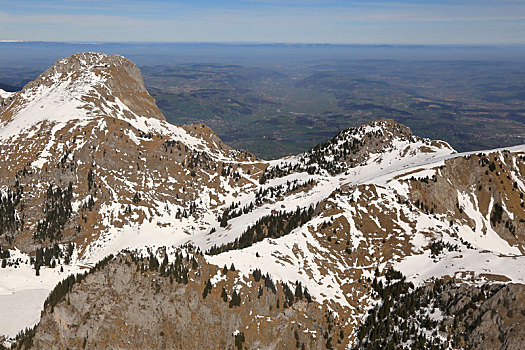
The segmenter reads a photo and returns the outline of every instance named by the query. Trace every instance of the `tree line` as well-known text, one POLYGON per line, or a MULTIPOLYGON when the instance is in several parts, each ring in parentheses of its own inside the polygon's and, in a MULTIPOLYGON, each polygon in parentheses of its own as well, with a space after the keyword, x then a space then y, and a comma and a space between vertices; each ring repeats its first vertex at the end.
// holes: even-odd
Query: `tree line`
POLYGON ((298 208, 292 212, 280 212, 261 217, 254 225, 250 226, 233 242, 227 243, 220 246, 215 245, 208 250, 206 254, 214 255, 231 250, 238 249, 242 249, 250 246, 257 242, 261 241, 265 238, 278 238, 290 233, 294 229, 301 226, 311 220, 314 210, 313 205, 305 209, 298 208))

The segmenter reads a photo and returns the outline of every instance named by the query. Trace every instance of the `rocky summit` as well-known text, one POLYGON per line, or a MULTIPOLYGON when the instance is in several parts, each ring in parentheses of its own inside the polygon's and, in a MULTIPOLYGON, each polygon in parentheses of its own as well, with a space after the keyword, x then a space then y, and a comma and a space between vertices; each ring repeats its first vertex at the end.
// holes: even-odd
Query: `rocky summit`
POLYGON ((3 347, 19 349, 198 349, 374 349, 378 348, 435 349, 520 349, 524 332, 523 286, 525 282, 525 146, 458 154, 448 143, 414 136, 409 128, 387 119, 342 131, 324 143, 295 156, 268 161, 225 145, 205 124, 177 126, 168 123, 145 88, 139 69, 125 57, 83 52, 60 60, 17 93, 0 92, 0 328, 3 347))

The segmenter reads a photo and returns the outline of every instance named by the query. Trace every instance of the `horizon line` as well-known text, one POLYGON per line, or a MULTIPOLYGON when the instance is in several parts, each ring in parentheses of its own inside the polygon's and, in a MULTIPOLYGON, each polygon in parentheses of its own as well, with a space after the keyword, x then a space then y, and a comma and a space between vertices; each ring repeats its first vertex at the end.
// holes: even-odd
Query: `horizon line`
POLYGON ((496 43, 484 43, 480 44, 458 43, 441 44, 423 43, 342 43, 320 42, 279 42, 235 41, 58 41, 36 40, 0 39, 0 44, 40 43, 66 44, 85 45, 123 44, 191 44, 204 45, 208 44, 225 45, 247 45, 260 46, 267 45, 296 46, 307 45, 312 46, 316 45, 321 46, 358 46, 381 47, 464 47, 472 48, 487 47, 525 47, 525 43, 508 43, 504 44, 496 43))

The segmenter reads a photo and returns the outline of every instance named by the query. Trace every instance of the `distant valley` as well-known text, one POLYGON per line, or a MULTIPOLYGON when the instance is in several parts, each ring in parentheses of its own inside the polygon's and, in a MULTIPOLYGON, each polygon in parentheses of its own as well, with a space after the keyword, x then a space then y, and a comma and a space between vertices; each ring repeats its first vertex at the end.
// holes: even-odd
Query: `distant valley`
POLYGON ((74 46, 65 44, 27 43, 8 47, 10 51, 30 52, 39 49, 31 58, 0 61, 0 88, 7 91, 18 89, 35 78, 54 61, 51 57, 61 52, 99 47, 108 51, 129 51, 129 57, 136 57, 145 79, 145 84, 169 122, 176 124, 203 123, 209 126, 230 146, 249 151, 264 159, 273 159, 298 153, 326 140, 342 129, 361 125, 377 119, 388 118, 407 125, 418 135, 447 141, 458 151, 480 150, 523 143, 525 132, 525 68, 518 49, 500 48, 436 48, 336 46, 332 47, 241 45, 146 45, 140 46, 109 44, 74 46), (498 51, 498 60, 491 57, 498 51))

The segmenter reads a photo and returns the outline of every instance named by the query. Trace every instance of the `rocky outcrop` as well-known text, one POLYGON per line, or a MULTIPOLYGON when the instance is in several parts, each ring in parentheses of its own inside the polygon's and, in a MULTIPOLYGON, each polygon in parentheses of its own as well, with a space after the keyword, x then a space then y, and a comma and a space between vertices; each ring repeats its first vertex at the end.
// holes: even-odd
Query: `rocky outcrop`
POLYGON ((91 349, 95 348, 130 349, 289 349, 294 348, 323 349, 327 340, 324 335, 333 338, 334 344, 341 344, 339 333, 342 327, 339 323, 325 316, 319 304, 309 301, 302 295, 289 305, 281 283, 273 283, 268 277, 252 276, 247 280, 240 277, 236 271, 227 271, 206 263, 202 256, 196 254, 192 263, 183 259, 181 264, 189 269, 186 281, 177 279, 170 268, 173 261, 152 268, 152 260, 128 253, 112 259, 105 265, 99 266, 72 286, 70 290, 45 308, 40 322, 32 334, 18 343, 31 343, 33 349, 91 349), (211 279, 208 291, 206 284, 211 279))
POLYGON ((525 176, 525 157, 521 154, 513 153, 506 151, 474 154, 447 160, 438 168, 433 176, 419 177, 409 179, 411 200, 418 203, 421 209, 434 214, 447 215, 451 224, 466 224, 475 229, 478 225, 478 229, 484 236, 492 229, 511 246, 515 246, 525 253, 525 187, 523 183, 525 176), (473 215, 474 211, 479 214, 477 218, 473 215))

